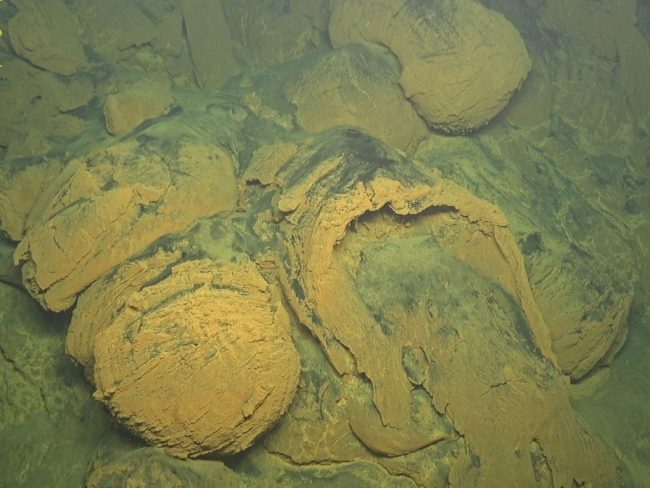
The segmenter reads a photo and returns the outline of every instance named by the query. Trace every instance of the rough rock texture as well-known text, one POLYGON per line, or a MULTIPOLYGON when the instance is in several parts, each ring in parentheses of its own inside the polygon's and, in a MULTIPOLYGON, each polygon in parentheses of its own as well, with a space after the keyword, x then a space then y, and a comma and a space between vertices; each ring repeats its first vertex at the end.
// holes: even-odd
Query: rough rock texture
POLYGON ((19 241, 24 237, 27 218, 33 206, 46 189, 55 179, 63 169, 61 160, 53 159, 43 161, 36 164, 26 164, 22 162, 15 162, 7 161, 0 168, 0 230, 6 234, 11 240, 19 241))
POLYGON ((498 204, 508 216, 523 253, 533 294, 551 331, 554 351, 564 372, 577 381, 599 364, 606 364, 620 348, 626 335, 626 323, 638 276, 632 249, 623 232, 610 215, 585 200, 573 182, 562 175, 548 156, 527 150, 525 139, 516 134, 488 134, 470 139, 433 136, 421 145, 414 157, 458 183, 473 190, 476 194, 498 204))
POLYGON ((160 486, 179 488, 200 488, 210 486, 217 486, 221 488, 237 488, 241 485, 237 476, 221 463, 214 461, 182 461, 165 456, 161 451, 150 448, 143 448, 118 455, 107 455, 94 461, 85 482, 86 488, 112 488, 117 486, 140 487, 160 486))
POLYGON ((286 253, 282 282, 299 319, 312 330, 339 375, 361 375, 372 384, 372 402, 358 403, 347 397, 350 428, 370 449, 392 457, 446 438, 444 424, 434 429, 412 414, 412 389, 417 385, 431 398, 431 408, 447 418, 468 444, 448 473, 452 486, 470 486, 479 481, 486 486, 507 485, 533 486, 538 476, 549 474, 558 486, 568 486, 575 480, 607 486, 616 482, 615 461, 606 447, 589 434, 574 415, 569 402, 567 382, 558 370, 548 331, 529 288, 522 257, 499 209, 438 176, 429 178, 408 160, 360 132, 350 130, 329 135, 288 163, 278 175, 284 186, 276 205, 287 221, 281 225, 286 253))
POLYGON ((252 263, 245 259, 216 263, 208 259, 179 262, 180 254, 160 251, 149 257, 124 264, 113 274, 97 281, 84 292, 75 310, 68 337, 68 351, 83 364, 97 389, 95 396, 106 404, 114 415, 131 430, 149 442, 179 457, 194 457, 211 453, 234 454, 250 446, 257 437, 269 429, 286 410, 295 393, 301 364, 290 338, 288 315, 280 303, 272 299, 269 287, 252 263))
POLYGON ((300 351, 303 364, 303 371, 298 392, 288 412, 275 429, 265 438, 264 445, 268 452, 278 455, 304 470, 344 464, 347 468, 340 473, 357 473, 359 480, 354 483, 344 481, 335 486, 390 486, 427 487, 449 486, 449 471, 467 447, 444 414, 437 413, 432 405, 430 396, 420 387, 414 385, 411 395, 411 424, 409 429, 397 429, 384 426, 378 413, 372 406, 372 387, 367 381, 352 375, 339 376, 333 369, 318 346, 311 337, 302 337, 300 351), (379 479, 371 479, 371 467, 378 468, 386 474, 379 479))
POLYGON ((171 88, 167 83, 148 81, 143 81, 117 93, 107 96, 104 106, 104 115, 107 130, 114 135, 121 135, 130 132, 146 121, 159 117, 167 112, 172 102, 171 88))
MULTIPOLYGON (((23 292, 0 282, 0 335, 2 339, 0 343, 0 432, 23 425, 36 417, 41 417, 47 420, 61 419, 72 413, 79 413, 84 407, 83 403, 87 397, 87 388, 82 381, 73 382, 72 378, 83 379, 65 357, 63 336, 55 332, 62 325, 61 321, 49 316, 23 292), (62 388, 62 381, 67 375, 70 379, 70 388, 66 389, 62 388)), ((3 451, 3 465, 8 466, 9 459, 3 451)), ((6 472, 2 483, 8 481, 6 472)))
POLYGON ((129 141, 94 151, 83 158, 68 162, 65 169, 43 194, 31 212, 28 221, 29 230, 16 251, 16 261, 22 263, 25 285, 33 296, 47 309, 58 311, 68 309, 74 302, 77 294, 107 271, 145 248, 161 236, 185 231, 199 218, 233 209, 236 201, 236 189, 232 159, 218 146, 184 140, 177 142, 174 155, 160 149, 160 141, 152 138, 142 145, 135 141, 129 141))
POLYGON ((230 29, 224 16, 220 1, 204 0, 181 0, 182 13, 194 69, 195 78, 200 88, 208 91, 216 89, 227 79, 239 71, 238 65, 233 55, 233 42, 230 36, 230 29))
POLYGON ((331 17, 329 33, 334 47, 360 42, 373 42, 386 47, 399 59, 402 69, 400 84, 418 112, 432 127, 447 132, 468 132, 487 123, 505 107, 513 93, 520 87, 530 70, 531 62, 522 38, 512 25, 501 15, 489 10, 473 0, 446 0, 439 2, 428 0, 416 0, 405 2, 395 2, 384 0, 342 0, 336 3, 331 17))
POLYGON ((258 69, 298 58, 323 44, 327 27, 328 12, 326 4, 323 0, 306 0, 287 2, 278 1, 246 2, 235 0, 223 0, 222 5, 233 37, 241 46, 247 60, 258 69))
POLYGON ((138 5, 138 3, 127 0, 75 0, 75 9, 84 28, 84 33, 94 51, 106 60, 114 62, 122 60, 132 55, 131 50, 153 40, 158 34, 153 23, 138 5))
POLYGON ((27 486, 83 486, 88 467, 99 446, 98 439, 116 439, 113 422, 100 404, 92 399, 90 389, 82 374, 64 353, 64 330, 67 326, 67 318, 46 313, 24 292, 0 283, 0 457, 2 461, 2 486, 12 487, 27 486))
MULTIPOLYGON (((552 76, 552 80, 547 89, 553 91, 553 113, 576 132, 581 142, 582 149, 595 154, 601 153, 604 147, 615 148, 621 138, 627 138, 626 133, 629 129, 630 114, 626 107, 626 97, 623 87, 612 83, 612 71, 616 70, 615 65, 608 61, 604 61, 588 70, 559 68, 552 76), (593 99, 601 99, 602 103, 594 104, 593 99)), ((589 52, 589 47, 578 41, 571 43, 574 47, 574 55, 588 59, 592 57, 589 52)))
MULTIPOLYGON (((619 61, 617 53, 617 43, 613 40, 600 47, 598 41, 617 31, 619 37, 629 36, 633 38, 640 35, 629 19, 611 18, 618 10, 608 13, 592 6, 575 12, 572 5, 562 9, 560 13, 550 10, 554 1, 544 7, 543 13, 544 25, 550 27, 553 35, 559 37, 560 49, 555 53, 554 60, 547 61, 548 90, 554 94, 552 106, 553 112, 575 132, 574 138, 581 151, 599 157, 614 153, 617 158, 629 158, 633 151, 629 143, 635 125, 643 125, 647 112, 640 114, 644 109, 646 93, 632 93, 625 79, 638 86, 650 84, 650 62, 643 56, 648 50, 648 46, 627 46, 619 61), (582 36, 580 26, 585 24, 591 26, 592 37, 601 30, 603 38, 597 35, 593 38, 582 36), (623 58, 632 58, 637 56, 643 59, 634 60, 634 69, 630 70, 623 66, 623 58), (604 24, 621 26, 616 28, 604 30, 596 27, 604 24), (563 19, 559 24, 549 17, 552 12, 563 19), (612 55, 606 45, 614 50, 612 55), (601 103, 592 103, 597 98, 601 103), (572 59, 564 63, 563 59, 572 59)), ((585 179, 585 168, 581 159, 571 165, 580 173, 576 179, 578 183, 585 179)))
MULTIPOLYGON (((623 42, 623 38, 639 36, 644 30, 643 13, 648 11, 646 4, 627 1, 615 2, 568 2, 556 1, 527 3, 508 0, 490 0, 486 4, 507 16, 526 37, 527 47, 533 59, 533 70, 522 89, 513 99, 506 110, 509 119, 520 128, 518 136, 527 139, 529 145, 543 152, 555 161, 556 168, 574 182, 592 203, 603 207, 629 226, 636 227, 639 220, 638 209, 647 191, 640 190, 646 177, 648 141, 642 117, 635 116, 635 110, 643 111, 645 93, 634 97, 627 96, 620 57, 639 58, 634 64, 642 73, 650 58, 644 54, 648 48, 623 42), (531 120, 548 119, 533 132, 518 119, 510 119, 511 110, 525 113, 531 120), (634 26, 634 9, 639 17, 634 26), (602 29, 602 25, 611 25, 612 29, 602 29)), ((641 75, 634 83, 638 86, 648 86, 641 75)), ((500 125, 500 131, 509 131, 505 125, 500 125)), ((646 39, 649 31, 645 26, 646 39)))
POLYGON ((95 94, 90 80, 80 77, 65 81, 48 72, 35 68, 28 63, 16 58, 3 64, 0 77, 3 81, 2 108, 0 112, 0 145, 8 147, 7 158, 36 155, 46 153, 52 145, 44 141, 46 136, 55 136, 72 137, 82 132, 88 127, 88 123, 70 112, 88 104, 95 94), (41 139, 40 146, 34 144, 33 138, 41 139))
POLYGON ((418 115, 405 97, 398 83, 400 72, 399 63, 389 54, 369 45, 354 45, 339 49, 320 58, 315 64, 306 66, 295 79, 290 80, 285 88, 286 97, 296 108, 296 114, 299 124, 309 132, 319 132, 340 125, 355 126, 395 147, 406 150, 429 132, 426 124, 418 115))
POLYGON ((650 84, 650 47, 648 41, 635 26, 637 5, 637 0, 607 0, 600 2, 585 0, 570 1, 566 0, 552 0, 546 2, 540 7, 541 21, 544 26, 566 34, 584 39, 600 55, 618 64, 623 88, 631 111, 646 128, 650 128, 650 94, 647 89, 650 84), (607 25, 606 29, 601 27, 607 25))
POLYGON ((18 14, 9 21, 8 30, 11 45, 15 52, 35 65, 58 74, 69 75, 76 73, 87 67, 88 63, 77 30, 76 22, 71 12, 62 0, 13 0, 12 2, 18 9, 18 14))

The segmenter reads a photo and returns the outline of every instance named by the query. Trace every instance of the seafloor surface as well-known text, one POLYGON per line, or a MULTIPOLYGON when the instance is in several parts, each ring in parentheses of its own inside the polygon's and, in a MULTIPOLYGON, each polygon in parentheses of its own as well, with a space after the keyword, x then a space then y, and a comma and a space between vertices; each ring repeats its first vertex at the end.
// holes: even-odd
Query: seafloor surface
POLYGON ((650 4, 635 0, 406 0, 0 0, 0 487, 220 486, 461 487, 650 486, 650 4))

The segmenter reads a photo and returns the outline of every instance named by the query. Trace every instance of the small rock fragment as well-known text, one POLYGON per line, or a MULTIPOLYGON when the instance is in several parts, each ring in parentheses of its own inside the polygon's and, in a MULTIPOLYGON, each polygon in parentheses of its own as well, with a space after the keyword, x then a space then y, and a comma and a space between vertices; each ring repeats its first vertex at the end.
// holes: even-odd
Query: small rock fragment
POLYGON ((145 81, 138 83, 133 86, 115 94, 108 95, 105 102, 104 109, 106 128, 113 135, 121 135, 132 131, 144 122, 164 115, 168 110, 172 102, 172 96, 170 86, 166 83, 145 81))

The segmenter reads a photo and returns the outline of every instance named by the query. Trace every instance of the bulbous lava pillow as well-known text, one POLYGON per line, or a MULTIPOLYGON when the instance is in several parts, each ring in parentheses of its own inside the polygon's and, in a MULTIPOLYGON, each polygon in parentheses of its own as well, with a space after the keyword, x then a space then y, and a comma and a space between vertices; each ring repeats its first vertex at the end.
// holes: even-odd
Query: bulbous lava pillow
POLYGON ((83 157, 72 159, 43 192, 34 204, 24 225, 26 232, 15 253, 16 264, 21 264, 25 288, 45 309, 61 312, 71 307, 80 292, 109 270, 141 252, 160 237, 187 231, 198 219, 233 210, 237 201, 233 159, 221 147, 181 137, 171 151, 163 137, 152 137, 133 139, 91 151, 83 157))
POLYGON ((290 338, 288 315, 280 303, 273 298, 268 284, 248 259, 220 262, 207 259, 181 261, 181 252, 158 251, 152 255, 122 264, 115 272, 100 279, 82 294, 75 310, 67 341, 67 351, 82 364, 96 387, 96 397, 107 405, 115 417, 132 431, 151 443, 178 457, 195 457, 208 454, 234 454, 250 446, 259 435, 267 431, 287 409, 296 391, 300 369, 299 357, 290 338))
POLYGON ((487 123, 502 110, 526 78, 532 65, 523 40, 512 24, 500 14, 486 8, 474 0, 412 0, 399 2, 384 0, 338 0, 331 16, 329 31, 333 45, 337 48, 352 43, 372 42, 385 47, 396 56, 402 67, 400 83, 406 96, 431 127, 447 132, 460 133, 471 131, 487 123))

